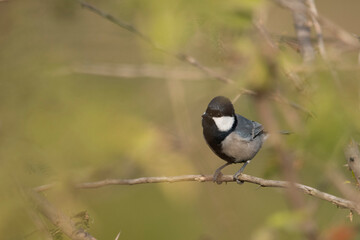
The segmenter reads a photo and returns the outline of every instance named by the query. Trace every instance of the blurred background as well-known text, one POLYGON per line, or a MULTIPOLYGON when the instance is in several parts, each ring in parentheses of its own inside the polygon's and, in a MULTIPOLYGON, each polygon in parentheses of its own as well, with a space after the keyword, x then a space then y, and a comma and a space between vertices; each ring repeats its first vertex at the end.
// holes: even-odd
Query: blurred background
MULTIPOLYGON (((276 136, 265 144, 260 152, 246 169, 245 173, 265 178, 296 181, 335 195, 342 196, 329 175, 329 168, 335 169, 347 179, 347 184, 354 185, 352 174, 345 167, 344 148, 352 138, 360 141, 360 89, 358 61, 359 50, 342 42, 331 29, 323 28, 327 57, 326 61, 318 55, 315 32, 311 35, 317 57, 309 64, 304 64, 297 41, 292 13, 269 0, 219 1, 156 0, 90 1, 98 8, 134 26, 167 54, 135 35, 82 7, 77 1, 65 0, 43 1, 21 1, 9 0, 0 2, 0 232, 4 239, 69 239, 45 218, 34 211, 21 190, 55 182, 59 184, 42 194, 67 216, 76 216, 72 219, 98 239, 114 239, 120 231, 120 239, 246 239, 261 240, 284 239, 358 239, 359 218, 355 213, 351 222, 348 210, 338 208, 330 203, 299 194, 300 203, 294 201, 294 193, 272 188, 263 188, 247 183, 242 185, 187 182, 170 184, 149 184, 130 186, 112 186, 96 189, 73 189, 72 183, 102 180, 108 178, 135 178, 149 176, 171 176, 191 174, 212 174, 223 162, 210 151, 202 136, 201 115, 213 97, 223 95, 233 100, 236 112, 261 123, 270 131, 288 130, 294 133, 288 136, 276 136), (212 76, 174 57, 178 52, 193 57, 203 66, 211 70, 212 76), (215 79, 214 74, 231 79, 231 84, 215 79), (247 94, 243 89, 249 89, 256 94, 247 94)), ((359 1, 317 0, 316 4, 319 13, 350 34, 359 34, 359 1)), ((223 171, 227 174, 234 174, 241 166, 230 166, 223 171)))

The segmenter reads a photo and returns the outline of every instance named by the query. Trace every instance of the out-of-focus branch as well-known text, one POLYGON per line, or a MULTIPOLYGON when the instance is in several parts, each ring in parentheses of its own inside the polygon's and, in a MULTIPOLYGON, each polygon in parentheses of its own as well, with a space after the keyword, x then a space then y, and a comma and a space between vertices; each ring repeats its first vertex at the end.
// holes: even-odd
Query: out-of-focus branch
POLYGON ((316 6, 314 0, 306 0, 306 2, 309 8, 310 14, 317 37, 318 46, 320 54, 324 60, 327 60, 327 56, 325 48, 322 30, 321 26, 317 18, 318 18, 318 14, 316 6))
MULTIPOLYGON (((290 206, 296 210, 305 210, 306 206, 303 197, 296 187, 297 177, 297 173, 293 161, 294 157, 291 151, 288 151, 285 144, 279 136, 273 136, 270 141, 277 156, 283 177, 289 184, 285 192, 286 199, 287 199, 290 206)), ((279 132, 280 130, 275 116, 272 111, 272 107, 269 103, 268 99, 271 98, 288 104, 292 102, 284 98, 273 94, 271 88, 263 89, 262 93, 255 96, 256 109, 266 129, 270 132, 279 132)), ((277 45, 273 44, 273 41, 265 29, 261 24, 261 20, 254 24, 258 29, 260 33, 266 41, 265 44, 261 40, 259 45, 262 50, 261 55, 265 61, 269 74, 268 78, 273 81, 274 86, 279 73, 281 70, 281 66, 274 61, 278 49, 277 45)), ((318 234, 316 224, 312 221, 311 212, 306 211, 309 213, 304 220, 299 223, 299 227, 303 233, 305 238, 312 240, 317 239, 318 234)), ((299 105, 293 104, 289 104, 294 107, 299 107, 299 105)))
MULTIPOLYGON (((302 11, 295 8, 293 10, 292 8, 294 23, 295 29, 297 36, 297 38, 299 43, 302 56, 305 63, 309 63, 313 61, 315 58, 315 53, 311 40, 311 29, 309 25, 308 17, 307 13, 302 11)), ((306 6, 304 1, 303 0, 299 0, 297 4, 301 4, 304 6, 306 6)), ((301 10, 304 7, 300 7, 301 10)))
MULTIPOLYGON (((149 64, 134 65, 124 64, 119 65, 109 64, 77 64, 72 67, 71 71, 75 73, 96 75, 105 76, 127 78, 165 78, 170 76, 172 79, 181 80, 195 81, 204 79, 204 74, 195 69, 191 67, 167 67, 163 65, 149 64)), ((215 72, 220 72, 220 69, 214 69, 215 72)))
POLYGON ((338 190, 346 199, 348 199, 353 202, 359 203, 360 201, 360 196, 359 192, 355 189, 351 183, 348 183, 348 180, 344 177, 342 173, 335 169, 331 169, 327 171, 327 176, 329 180, 338 190))
POLYGON ((56 186, 56 183, 49 183, 51 184, 47 184, 39 186, 33 189, 35 192, 42 192, 52 188, 55 184, 56 186))
MULTIPOLYGON (((255 27, 271 49, 276 52, 279 50, 278 46, 263 25, 261 19, 258 20, 253 22, 255 27)), ((309 116, 314 117, 315 115, 314 113, 302 106, 296 103, 289 100, 281 95, 282 94, 276 93, 278 94, 272 94, 270 97, 272 100, 289 105, 295 109, 302 111, 309 115, 309 116)), ((282 71, 286 77, 292 81, 297 89, 301 91, 302 89, 303 80, 295 73, 293 71, 289 71, 284 69, 282 69, 282 71)), ((232 101, 234 102, 238 99, 236 98, 232 101)))
POLYGON ((353 35, 337 25, 330 20, 324 17, 320 16, 317 17, 317 18, 320 24, 322 24, 328 30, 333 33, 334 36, 336 37, 345 44, 346 44, 350 47, 357 49, 359 49, 360 48, 360 44, 356 38, 353 35))
POLYGON ((316 6, 314 0, 306 0, 308 7, 309 14, 312 20, 315 32, 316 32, 318 45, 319 51, 322 58, 325 62, 327 66, 328 69, 332 75, 333 78, 340 89, 341 89, 340 79, 339 78, 338 74, 331 65, 329 61, 328 60, 325 48, 321 26, 319 22, 319 17, 316 6))
MULTIPOLYGON (((259 19, 255 21, 254 20, 254 25, 262 37, 271 48, 272 49, 276 52, 280 50, 279 49, 278 45, 274 40, 270 34, 264 26, 262 21, 263 20, 259 19)), ((298 76, 295 72, 284 69, 282 69, 282 71, 286 77, 292 81, 297 89, 301 91, 302 89, 303 80, 298 76)))
MULTIPOLYGON (((291 183, 286 181, 272 180, 265 179, 245 174, 239 175, 239 180, 250 183, 256 184, 262 187, 287 188, 294 187, 299 191, 305 194, 313 196, 316 198, 324 200, 334 204, 340 207, 349 209, 359 214, 360 214, 360 207, 356 203, 346 199, 340 198, 330 194, 321 191, 312 187, 296 183, 291 183)), ((187 182, 213 182, 213 175, 181 175, 183 176, 161 177, 147 177, 131 179, 107 179, 99 181, 93 182, 88 182, 75 184, 75 188, 82 189, 88 189, 99 188, 108 186, 113 185, 132 185, 154 183, 164 183, 187 182)), ((232 175, 223 175, 219 178, 219 182, 235 182, 232 175)), ((45 185, 48 187, 41 187, 34 188, 34 191, 43 191, 49 189, 55 185, 45 185)))
POLYGON ((299 43, 302 56, 305 63, 308 63, 314 60, 315 54, 311 41, 311 30, 309 24, 307 13, 307 8, 305 4, 304 0, 272 0, 279 5, 292 11, 294 22, 295 30, 297 34, 297 39, 299 43))
POLYGON ((118 240, 121 234, 121 230, 117 235, 115 239, 116 240, 118 240))
POLYGON ((294 102, 290 101, 284 97, 279 94, 274 94, 270 97, 274 100, 280 103, 282 103, 288 105, 297 110, 301 111, 305 113, 309 116, 313 118, 315 117, 315 114, 311 111, 300 105, 294 102))
POLYGON ((313 46, 312 47, 311 34, 310 22, 307 17, 311 17, 315 31, 317 35, 318 45, 320 53, 323 59, 335 82, 341 90, 340 80, 337 73, 328 61, 326 53, 325 48, 322 32, 321 23, 331 30, 336 37, 344 43, 349 46, 359 48, 360 46, 353 38, 351 35, 344 30, 338 27, 330 21, 319 15, 316 8, 315 2, 312 0, 272 0, 281 6, 290 10, 293 14, 295 29, 297 34, 297 38, 302 56, 305 63, 311 63, 315 58, 315 52, 313 46))
POLYGON ((87 9, 106 19, 111 22, 132 33, 139 37, 143 40, 145 41, 155 48, 161 51, 166 51, 156 46, 156 45, 149 37, 142 33, 133 26, 130 24, 117 18, 106 12, 105 12, 98 8, 84 1, 78 0, 82 7, 87 9))
MULTIPOLYGON (((156 45, 152 39, 148 36, 144 34, 135 27, 128 23, 117 18, 110 14, 105 12, 98 8, 86 2, 81 0, 77 0, 81 5, 83 7, 106 19, 111 22, 124 29, 132 33, 140 38, 149 44, 155 49, 163 53, 173 57, 181 61, 191 65, 202 71, 203 73, 212 78, 216 79, 225 83, 235 83, 232 79, 222 76, 216 73, 211 69, 203 65, 197 61, 194 57, 181 53, 173 53, 167 50, 156 45)), ((250 90, 246 89, 242 89, 245 93, 250 94, 254 94, 254 92, 250 90)))
POLYGON ((46 226, 44 219, 43 220, 40 216, 40 213, 37 212, 33 209, 27 209, 28 214, 35 226, 36 226, 37 230, 35 230, 27 234, 23 237, 25 239, 38 232, 42 235, 43 239, 48 240, 53 240, 51 233, 49 231, 46 226))
POLYGON ((305 13, 303 14, 308 13, 316 18, 321 25, 322 25, 328 30, 333 33, 333 35, 345 44, 353 48, 358 49, 360 48, 360 44, 354 36, 342 28, 338 26, 330 20, 322 16, 317 15, 312 11, 308 11, 308 8, 298 0, 271 0, 276 3, 280 6, 289 9, 293 11, 299 11, 305 13))
MULTIPOLYGON (((209 68, 201 64, 193 57, 185 54, 180 53, 175 55, 176 58, 182 61, 190 64, 195 67, 199 69, 203 72, 208 76, 216 79, 225 83, 233 83, 235 82, 231 79, 223 76, 221 76, 215 73, 209 68)), ((254 92, 250 90, 244 89, 247 92, 251 94, 254 94, 254 92)))
POLYGON ((264 21, 260 18, 256 20, 253 23, 255 27, 266 42, 273 50, 278 51, 279 49, 278 44, 274 41, 272 37, 269 33, 265 28, 263 22, 264 21))
POLYGON ((39 194, 33 191, 29 192, 29 196, 32 201, 37 209, 66 235, 71 239, 76 240, 97 240, 93 236, 81 229, 77 229, 71 219, 58 210, 39 194))
POLYGON ((346 147, 345 151, 345 155, 347 162, 349 168, 353 173, 357 182, 358 186, 360 186, 360 153, 358 145, 358 143, 352 139, 348 146, 346 147))

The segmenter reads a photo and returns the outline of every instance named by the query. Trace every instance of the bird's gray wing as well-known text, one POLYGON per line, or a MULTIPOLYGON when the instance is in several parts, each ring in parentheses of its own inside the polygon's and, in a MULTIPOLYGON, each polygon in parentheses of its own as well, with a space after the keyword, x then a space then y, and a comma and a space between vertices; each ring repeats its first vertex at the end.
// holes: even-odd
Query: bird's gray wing
POLYGON ((259 123, 248 119, 240 115, 236 114, 237 122, 237 126, 235 130, 244 140, 245 141, 251 141, 258 135, 263 132, 263 126, 259 123))

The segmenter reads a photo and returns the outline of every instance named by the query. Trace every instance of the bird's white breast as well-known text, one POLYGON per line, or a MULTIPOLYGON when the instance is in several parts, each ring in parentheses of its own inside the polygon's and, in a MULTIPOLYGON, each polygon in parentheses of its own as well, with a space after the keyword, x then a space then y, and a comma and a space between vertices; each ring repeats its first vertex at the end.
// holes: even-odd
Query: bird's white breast
POLYGON ((232 127, 235 121, 235 117, 231 116, 223 116, 221 117, 214 117, 212 118, 214 121, 219 131, 225 132, 230 130, 232 127))

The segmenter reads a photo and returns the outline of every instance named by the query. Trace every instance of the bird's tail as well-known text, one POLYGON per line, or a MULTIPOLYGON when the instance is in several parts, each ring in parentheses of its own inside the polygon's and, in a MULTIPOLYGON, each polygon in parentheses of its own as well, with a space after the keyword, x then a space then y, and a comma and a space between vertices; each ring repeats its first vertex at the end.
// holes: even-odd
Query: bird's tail
MULTIPOLYGON (((294 133, 286 130, 282 130, 278 132, 276 133, 278 134, 285 135, 289 135, 294 133)), ((265 140, 269 137, 275 133, 270 133, 266 131, 263 131, 264 136, 264 140, 265 140)))
POLYGON ((293 134, 293 132, 286 130, 280 130, 279 133, 283 135, 288 135, 293 134))

